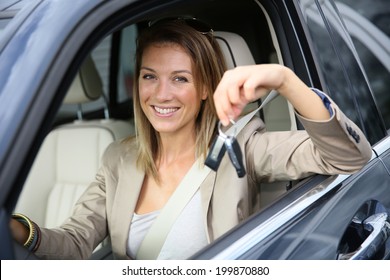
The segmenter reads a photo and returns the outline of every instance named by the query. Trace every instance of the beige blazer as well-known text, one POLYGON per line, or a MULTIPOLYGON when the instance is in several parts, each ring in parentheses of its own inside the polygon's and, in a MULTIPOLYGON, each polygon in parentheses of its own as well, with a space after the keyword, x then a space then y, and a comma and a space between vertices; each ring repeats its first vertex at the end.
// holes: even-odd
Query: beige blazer
MULTIPOLYGON (((226 154, 217 173, 211 172, 200 186, 204 221, 209 241, 213 241, 246 218, 258 208, 258 187, 261 182, 271 182, 277 180, 289 180, 306 177, 315 173, 330 174, 352 173, 357 171, 371 158, 372 152, 370 145, 359 128, 342 113, 334 102, 332 106, 334 113, 330 121, 316 122, 298 116, 306 131, 266 132, 263 122, 257 118, 252 119, 240 133, 237 138, 241 148, 245 150, 244 157, 247 173, 245 177, 239 179, 226 154)), ((126 247, 131 220, 145 175, 143 171, 137 169, 135 165, 135 145, 128 142, 118 141, 110 145, 103 156, 102 163, 94 181, 80 199, 75 207, 73 215, 58 229, 42 229, 42 237, 41 244, 36 253, 40 258, 73 259, 88 258, 94 249, 106 236, 110 236, 115 258, 126 259, 126 247)))

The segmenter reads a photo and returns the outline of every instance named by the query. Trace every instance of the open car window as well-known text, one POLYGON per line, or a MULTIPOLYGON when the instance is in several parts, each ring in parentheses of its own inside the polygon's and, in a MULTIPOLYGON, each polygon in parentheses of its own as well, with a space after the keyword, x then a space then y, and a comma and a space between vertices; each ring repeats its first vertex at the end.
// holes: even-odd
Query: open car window
MULTIPOLYGON (((29 216, 41 226, 48 227, 58 227, 72 212, 73 206, 92 180, 99 167, 102 154, 110 142, 135 134, 132 110, 132 92, 134 73, 135 42, 139 30, 145 27, 146 20, 126 26, 103 38, 90 52, 75 77, 57 114, 52 128, 45 138, 28 176, 15 210, 29 216), (81 89, 88 90, 88 83, 94 83, 93 91, 98 97, 86 102, 69 102, 68 97, 81 89), (92 64, 94 71, 90 70, 92 64)), ((231 68, 247 63, 246 57, 250 57, 250 63, 283 63, 282 53, 275 29, 263 5, 255 1, 247 1, 244 6, 231 1, 227 12, 246 19, 248 23, 238 28, 231 24, 229 13, 218 18, 209 14, 209 9, 200 10, 194 15, 210 23, 215 30, 215 39, 219 40, 231 68), (246 51, 240 48, 234 49, 234 43, 229 40, 237 40, 236 37, 242 41, 246 51), (247 15, 249 9, 251 14, 247 15)), ((260 113, 269 130, 297 130, 297 125, 292 106, 279 96, 260 113)), ((271 184, 262 184, 261 208, 267 206, 292 187, 292 182, 278 182, 271 184)), ((247 111, 260 104, 255 102, 247 111)), ((180 13, 187 13, 185 7, 180 13)))

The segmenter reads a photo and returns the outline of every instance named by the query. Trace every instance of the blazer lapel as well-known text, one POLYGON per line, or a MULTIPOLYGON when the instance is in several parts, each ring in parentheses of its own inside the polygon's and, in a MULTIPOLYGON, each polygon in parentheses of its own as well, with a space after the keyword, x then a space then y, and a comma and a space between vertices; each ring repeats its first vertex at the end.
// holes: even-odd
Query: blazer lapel
POLYGON ((137 202, 144 178, 145 174, 144 172, 137 169, 134 155, 131 154, 124 157, 118 168, 118 183, 111 216, 112 216, 112 223, 110 228, 111 232, 111 240, 113 251, 118 252, 120 258, 127 258, 126 251, 129 229, 131 221, 137 202))

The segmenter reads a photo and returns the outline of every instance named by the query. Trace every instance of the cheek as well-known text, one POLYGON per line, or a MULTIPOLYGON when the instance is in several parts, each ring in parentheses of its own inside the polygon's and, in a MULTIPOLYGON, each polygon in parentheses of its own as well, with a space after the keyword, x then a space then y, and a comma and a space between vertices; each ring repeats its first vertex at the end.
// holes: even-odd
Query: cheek
POLYGON ((139 97, 141 104, 146 101, 150 98, 151 94, 152 91, 150 86, 143 82, 140 82, 139 85, 139 97))
POLYGON ((146 111, 147 106, 147 102, 150 97, 150 91, 144 86, 146 85, 141 85, 141 83, 140 82, 139 87, 138 94, 139 104, 141 108, 141 109, 146 115, 147 109, 146 111))
POLYGON ((192 110, 197 111, 199 111, 200 108, 202 103, 202 96, 199 96, 196 92, 192 92, 192 94, 186 98, 188 99, 186 100, 187 104, 191 104, 191 106, 192 110))

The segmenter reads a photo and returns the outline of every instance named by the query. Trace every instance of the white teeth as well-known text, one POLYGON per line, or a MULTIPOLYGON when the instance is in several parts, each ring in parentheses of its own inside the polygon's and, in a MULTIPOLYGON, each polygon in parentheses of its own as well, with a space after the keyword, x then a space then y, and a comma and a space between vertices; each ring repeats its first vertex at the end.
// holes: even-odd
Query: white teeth
POLYGON ((168 114, 174 112, 178 110, 177 108, 161 108, 154 106, 155 109, 158 113, 163 114, 168 114))

